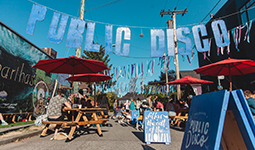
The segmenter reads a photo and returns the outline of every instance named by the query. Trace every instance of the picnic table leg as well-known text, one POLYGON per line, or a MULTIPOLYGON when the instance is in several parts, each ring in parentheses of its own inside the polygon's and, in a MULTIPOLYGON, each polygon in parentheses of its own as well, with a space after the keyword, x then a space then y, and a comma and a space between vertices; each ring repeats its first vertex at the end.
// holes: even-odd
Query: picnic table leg
POLYGON ((13 123, 17 123, 15 121, 15 116, 17 115, 13 114, 12 121, 13 123))
MULTIPOLYGON (((76 126, 72 126, 68 136, 68 139, 71 140, 72 139, 72 135, 73 135, 76 128, 76 126)), ((79 122, 81 115, 82 117, 82 112, 79 112, 75 120, 75 122, 79 122)))
POLYGON ((45 136, 46 133, 48 129, 50 124, 46 124, 41 134, 41 136, 45 136))
POLYGON ((29 114, 27 115, 29 115, 28 120, 29 121, 31 121, 31 116, 33 115, 29 114))
MULTIPOLYGON (((84 115, 82 116, 84 121, 87 122, 88 120, 86 116, 84 115)), ((91 124, 87 124, 88 128, 90 125, 91 124)))
MULTIPOLYGON (((98 131, 98 133, 101 137, 102 133, 102 132, 99 124, 96 124, 97 129, 98 131)), ((93 113, 93 117, 96 122, 98 119, 96 113, 93 113)))

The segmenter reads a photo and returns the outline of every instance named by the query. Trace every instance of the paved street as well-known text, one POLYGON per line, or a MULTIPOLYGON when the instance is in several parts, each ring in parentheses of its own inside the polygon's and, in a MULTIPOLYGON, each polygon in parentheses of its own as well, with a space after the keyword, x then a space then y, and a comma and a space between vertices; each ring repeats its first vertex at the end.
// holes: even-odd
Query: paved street
POLYGON ((1 150, 18 150, 22 149, 27 150, 41 150, 48 149, 61 150, 70 149, 77 150, 75 149, 102 150, 108 150, 117 149, 128 150, 132 149, 139 150, 147 149, 150 150, 157 149, 164 150, 164 149, 179 150, 180 149, 184 132, 174 129, 170 129, 171 137, 171 142, 168 146, 163 143, 153 143, 149 145, 144 143, 143 132, 138 131, 134 128, 130 126, 123 126, 119 124, 113 120, 108 121, 113 126, 109 127, 102 127, 103 137, 99 137, 97 133, 95 127, 91 127, 87 130, 80 130, 80 134, 76 134, 73 140, 69 141, 61 140, 56 140, 52 141, 48 140, 54 135, 52 134, 45 137, 40 137, 38 136, 30 138, 21 142, 8 144, 0 147, 1 150))

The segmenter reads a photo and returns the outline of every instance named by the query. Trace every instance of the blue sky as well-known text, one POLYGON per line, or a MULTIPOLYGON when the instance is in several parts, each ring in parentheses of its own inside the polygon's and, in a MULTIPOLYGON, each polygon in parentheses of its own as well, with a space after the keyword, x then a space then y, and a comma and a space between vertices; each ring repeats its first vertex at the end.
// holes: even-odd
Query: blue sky
MULTIPOLYGON (((158 1, 152 0, 101 0, 85 0, 85 10, 91 10, 85 12, 85 21, 92 21, 96 23, 95 28, 95 34, 94 41, 104 45, 104 37, 105 25, 109 24, 113 25, 113 44, 115 43, 116 27, 129 27, 131 31, 131 41, 124 41, 130 44, 130 52, 128 57, 110 55, 111 60, 110 62, 116 67, 120 66, 122 67, 130 64, 143 62, 143 64, 152 59, 150 56, 150 29, 167 28, 166 20, 173 19, 168 15, 161 17, 160 12, 161 9, 172 10, 177 6, 177 10, 184 10, 186 7, 188 11, 184 16, 180 15, 177 15, 177 27, 189 27, 190 31, 193 25, 199 24, 206 15, 214 6, 219 1, 205 0, 177 0, 173 1, 167 0, 162 0, 158 1), (142 31, 145 37, 139 36, 142 31), (108 4, 113 1, 115 3, 108 4), (143 59, 136 57, 144 57, 143 59)), ((0 0, 0 20, 8 26, 36 45, 41 48, 48 47, 52 48, 58 52, 58 57, 65 57, 75 55, 75 49, 66 47, 66 37, 68 30, 71 17, 79 17, 80 7, 80 0, 54 0, 50 1, 40 0, 11 0, 13 1, 0 0), (47 38, 49 28, 53 14, 56 11, 69 15, 69 20, 63 41, 59 44, 50 43, 47 38), (47 7, 47 12, 44 21, 37 22, 33 35, 26 34, 26 30, 33 3, 33 1, 47 7)), ((197 52, 194 48, 194 57, 190 65, 186 57, 179 56, 179 62, 180 70, 192 70, 198 67, 197 52)), ((158 58, 155 58, 155 66, 153 75, 145 77, 144 83, 158 79, 160 72, 160 66, 158 66, 158 58)), ((226 0, 221 0, 217 6, 212 12, 214 15, 226 2, 226 0)), ((171 58, 170 65, 170 69, 176 70, 175 69, 173 58, 171 58)), ((84 49, 85 31, 83 35, 82 49, 84 49)), ((119 82, 129 83, 128 81, 122 78, 120 78, 119 82)), ((204 22, 204 24, 210 19, 208 15, 204 22)), ((188 37, 192 38, 192 32, 188 37)), ((138 83, 142 82, 139 78, 138 83)), ((180 43, 179 46, 183 46, 180 43)))

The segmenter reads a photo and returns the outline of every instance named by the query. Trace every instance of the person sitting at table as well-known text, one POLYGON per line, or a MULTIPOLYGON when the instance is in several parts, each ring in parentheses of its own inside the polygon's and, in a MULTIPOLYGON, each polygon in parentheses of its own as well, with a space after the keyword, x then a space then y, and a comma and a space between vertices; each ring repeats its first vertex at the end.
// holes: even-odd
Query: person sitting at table
POLYGON ((168 111, 168 115, 171 116, 176 116, 175 105, 175 103, 173 101, 173 96, 169 98, 167 103, 166 106, 166 111, 168 111))
MULTIPOLYGON (((125 111, 125 106, 123 105, 122 104, 121 108, 117 113, 116 118, 118 119, 118 123, 123 123, 123 120, 126 118, 130 119, 128 117, 129 113, 125 111)), ((131 117, 130 120, 128 121, 131 121, 131 117)))
POLYGON ((84 98, 81 99, 82 108, 92 108, 93 107, 90 100, 89 100, 87 95, 84 95, 84 98))
POLYGON ((180 99, 180 101, 179 101, 181 105, 182 109, 188 109, 189 107, 189 106, 185 100, 184 99, 180 99))
POLYGON ((153 110, 156 111, 164 111, 164 105, 156 99, 159 97, 156 96, 153 101, 153 110))
MULTIPOLYGON (((64 104, 66 108, 71 108, 71 106, 68 101, 64 98, 64 90, 62 89, 58 89, 57 92, 57 96, 56 96, 51 99, 50 100, 47 111, 48 119, 50 121, 63 121, 64 119, 64 115, 62 113, 62 108, 64 104)), ((57 134, 59 129, 62 126, 60 125, 56 125, 55 130, 54 136, 49 140, 54 140, 57 134)))

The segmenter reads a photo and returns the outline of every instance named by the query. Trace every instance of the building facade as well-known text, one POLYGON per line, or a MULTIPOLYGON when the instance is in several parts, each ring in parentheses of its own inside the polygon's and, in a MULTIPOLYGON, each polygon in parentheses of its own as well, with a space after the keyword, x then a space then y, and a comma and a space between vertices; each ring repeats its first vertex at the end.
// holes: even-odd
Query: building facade
POLYGON ((64 80, 68 77, 68 75, 58 74, 53 74, 47 73, 43 71, 32 67, 34 65, 41 59, 52 59, 53 57, 49 55, 45 52, 29 41, 27 40, 2 22, 0 22, 0 108, 1 112, 34 112, 35 115, 39 115, 45 112, 44 106, 47 102, 47 98, 51 96, 56 80, 63 85, 70 86, 68 81, 64 80))
MULTIPOLYGON (((204 60, 204 53, 198 53, 199 65, 200 67, 206 65, 220 61, 228 58, 243 59, 248 59, 255 60, 255 29, 254 25, 255 15, 255 0, 230 0, 215 14, 211 15, 211 19, 206 25, 208 36, 207 38, 211 39, 210 55, 206 51, 206 57, 204 60), (230 39, 230 51, 228 54, 226 46, 224 51, 217 52, 217 47, 215 43, 211 26, 211 22, 218 19, 221 19, 225 21, 229 35, 230 39), (238 42, 234 42, 236 38, 238 42), (238 34, 235 32, 238 31, 238 34), (240 30, 238 29, 240 26, 240 30)), ((233 89, 244 89, 242 90, 248 89, 255 92, 255 73, 239 76, 232 76, 233 89)), ((204 75, 200 75, 202 79, 214 81, 214 84, 202 85, 203 92, 213 91, 216 90, 219 83, 217 77, 208 76, 204 75)), ((225 79, 219 80, 224 89, 229 89, 229 77, 225 75, 225 79)))

